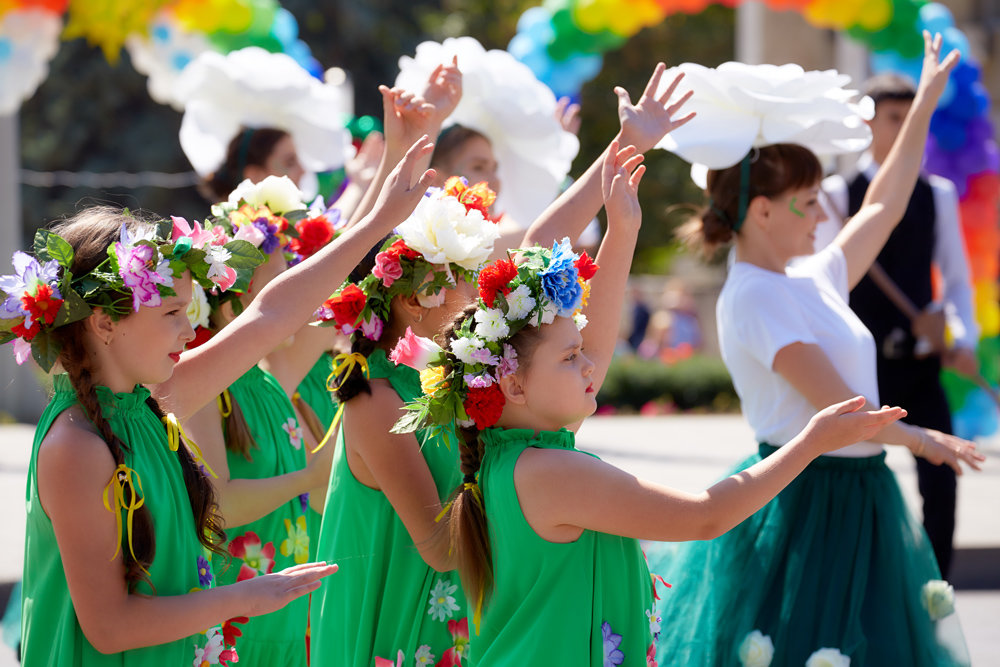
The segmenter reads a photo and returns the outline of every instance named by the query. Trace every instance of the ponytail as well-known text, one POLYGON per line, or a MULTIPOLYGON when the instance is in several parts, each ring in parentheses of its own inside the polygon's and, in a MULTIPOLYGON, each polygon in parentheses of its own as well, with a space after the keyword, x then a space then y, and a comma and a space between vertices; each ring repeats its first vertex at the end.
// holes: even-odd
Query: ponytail
MULTIPOLYGON (((337 401, 342 405, 361 393, 371 394, 371 389, 369 381, 365 376, 364 370, 360 364, 354 364, 350 366, 348 374, 344 377, 332 378, 333 384, 329 382, 327 387, 331 387, 337 401)), ((351 353, 358 353, 366 359, 370 357, 376 348, 376 342, 360 334, 352 336, 351 347, 351 353)))
POLYGON ((251 450, 260 448, 253 437, 248 424, 238 403, 227 388, 217 399, 217 402, 222 420, 224 438, 226 449, 243 456, 248 462, 252 462, 251 450))

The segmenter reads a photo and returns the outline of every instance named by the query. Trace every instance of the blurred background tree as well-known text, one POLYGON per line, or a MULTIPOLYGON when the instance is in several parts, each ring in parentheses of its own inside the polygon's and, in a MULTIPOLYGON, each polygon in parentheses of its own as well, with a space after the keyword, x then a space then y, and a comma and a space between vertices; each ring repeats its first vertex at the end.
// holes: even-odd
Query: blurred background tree
MULTIPOLYGON (((20 117, 22 167, 33 171, 116 172, 185 172, 191 170, 178 142, 181 113, 153 101, 146 92, 145 77, 134 70, 125 51, 117 64, 110 65, 99 51, 77 40, 62 44, 46 81, 22 108, 20 117)), ((399 56, 412 53, 421 41, 463 35, 475 36, 488 48, 504 48, 514 34, 517 20, 524 10, 539 3, 526 0, 415 0, 370 0, 364 3, 350 1, 282 0, 281 4, 297 18, 301 36, 324 67, 337 66, 349 71, 355 86, 356 114, 381 115, 381 102, 375 86, 395 80, 399 56)), ((695 16, 675 15, 629 40, 622 49, 607 55, 602 73, 582 90, 581 150, 572 172, 576 176, 598 155, 617 128, 616 100, 611 87, 621 84, 637 99, 655 63, 661 59, 669 65, 691 60, 711 67, 734 57, 734 11, 715 6, 695 16)), ((200 219, 208 206, 193 187, 171 189, 113 187, 101 190, 79 187, 40 187, 24 184, 22 188, 24 231, 28 239, 38 227, 93 203, 108 203, 200 219)), ((661 150, 647 154, 648 171, 641 192, 645 218, 633 271, 647 273, 665 273, 676 250, 671 231, 683 217, 683 211, 667 212, 670 205, 702 202, 683 161, 661 150)))

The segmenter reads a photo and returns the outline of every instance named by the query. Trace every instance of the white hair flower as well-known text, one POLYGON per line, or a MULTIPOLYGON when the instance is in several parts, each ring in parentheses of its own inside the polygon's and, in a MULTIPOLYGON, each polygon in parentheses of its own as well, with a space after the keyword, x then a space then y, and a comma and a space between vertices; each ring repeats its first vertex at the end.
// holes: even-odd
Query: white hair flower
POLYGON ((286 176, 276 176, 270 175, 258 183, 254 183, 248 179, 241 182, 229 196, 228 202, 236 206, 241 200, 254 207, 265 206, 274 214, 279 215, 296 210, 303 210, 307 208, 303 201, 303 195, 295 183, 286 176))
POLYGON ((530 287, 525 284, 521 284, 505 297, 508 305, 508 315, 509 319, 514 321, 523 319, 529 315, 536 305, 536 300, 532 297, 530 287))
POLYGON ((475 350, 482 349, 484 345, 483 341, 477 338, 471 337, 461 337, 456 339, 451 343, 450 348, 453 354, 466 364, 471 365, 478 363, 472 355, 475 350))
POLYGON ((192 293, 192 299, 187 308, 187 316, 189 321, 193 327, 203 327, 207 328, 209 325, 209 318, 211 311, 204 289, 196 282, 192 281, 193 288, 192 293))
POLYGON ((496 308, 488 308, 490 309, 477 310, 474 316, 477 325, 476 330, 476 334, 487 341, 496 341, 507 336, 510 331, 509 326, 501 310, 496 308))
POLYGON ((446 265, 452 263, 471 271, 478 270, 488 259, 493 250, 494 243, 499 236, 497 225, 486 219, 479 210, 469 210, 455 198, 439 192, 422 198, 409 218, 396 229, 407 246, 420 253, 429 263, 446 265))

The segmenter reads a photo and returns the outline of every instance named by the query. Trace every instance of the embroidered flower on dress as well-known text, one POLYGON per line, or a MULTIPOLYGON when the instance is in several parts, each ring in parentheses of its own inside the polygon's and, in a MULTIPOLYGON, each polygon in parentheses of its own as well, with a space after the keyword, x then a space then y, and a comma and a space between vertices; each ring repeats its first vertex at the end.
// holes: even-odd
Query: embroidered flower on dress
POLYGON ((302 428, 298 424, 295 418, 289 417, 285 423, 280 427, 289 435, 289 441, 293 448, 297 450, 302 448, 303 434, 302 428))
POLYGON ((646 610, 645 614, 649 620, 649 627, 650 633, 654 638, 654 640, 658 639, 661 628, 662 619, 661 615, 657 613, 655 606, 649 610, 646 610))
POLYGON ((400 650, 397 655, 397 659, 394 664, 391 660, 375 656, 374 661, 375 667, 402 667, 404 659, 404 654, 402 650, 400 650))
POLYGON ((193 667, 209 667, 215 665, 229 666, 229 661, 235 662, 239 661, 235 649, 231 648, 225 648, 223 637, 218 627, 214 627, 206 632, 208 639, 204 647, 196 647, 193 667))
POLYGON ((613 667, 623 664, 625 657, 623 652, 618 648, 622 641, 622 636, 614 633, 608 622, 603 622, 601 626, 601 630, 603 646, 603 667, 613 667))
POLYGON ((462 660, 468 656, 469 642, 468 618, 464 617, 459 620, 449 620, 447 625, 449 631, 452 636, 452 647, 446 650, 442 656, 442 660, 437 663, 436 667, 461 667, 462 660))
POLYGON ((275 549, 272 541, 262 545, 259 535, 252 531, 247 531, 246 533, 231 540, 228 547, 231 555, 242 560, 243 564, 237 578, 240 581, 254 577, 260 574, 267 574, 273 572, 275 549))
POLYGON ((306 492, 299 495, 298 498, 302 512, 305 513, 309 506, 310 492, 306 492))
POLYGON ((647 651, 646 660, 646 667, 658 667, 658 663, 656 659, 656 649, 655 643, 650 645, 647 651))
POLYGON ((416 651, 414 655, 414 661, 415 665, 429 665, 434 664, 435 657, 431 651, 431 647, 428 645, 421 645, 416 651))
POLYGON ((307 562, 309 557, 309 538, 306 523, 305 515, 299 515, 293 525, 291 520, 285 517, 284 521, 288 538, 281 542, 280 553, 285 556, 294 555, 294 560, 296 564, 302 564, 307 562))
POLYGON ((455 602, 454 594, 458 589, 457 585, 451 584, 449 580, 442 579, 438 579, 435 585, 430 592, 428 614, 438 621, 444 621, 452 617, 454 611, 458 611, 459 607, 455 602))
POLYGON ((202 587, 207 587, 211 585, 213 577, 208 559, 202 555, 197 556, 197 567, 199 579, 199 585, 202 587))

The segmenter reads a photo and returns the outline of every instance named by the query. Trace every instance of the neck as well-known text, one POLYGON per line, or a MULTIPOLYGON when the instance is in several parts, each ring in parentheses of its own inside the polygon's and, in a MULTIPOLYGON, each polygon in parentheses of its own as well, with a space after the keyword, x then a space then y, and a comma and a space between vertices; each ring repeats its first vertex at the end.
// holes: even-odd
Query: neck
POLYGON ((783 257, 778 254, 773 247, 768 244, 738 237, 736 241, 736 261, 748 263, 763 269, 784 274, 786 265, 791 258, 783 257))

